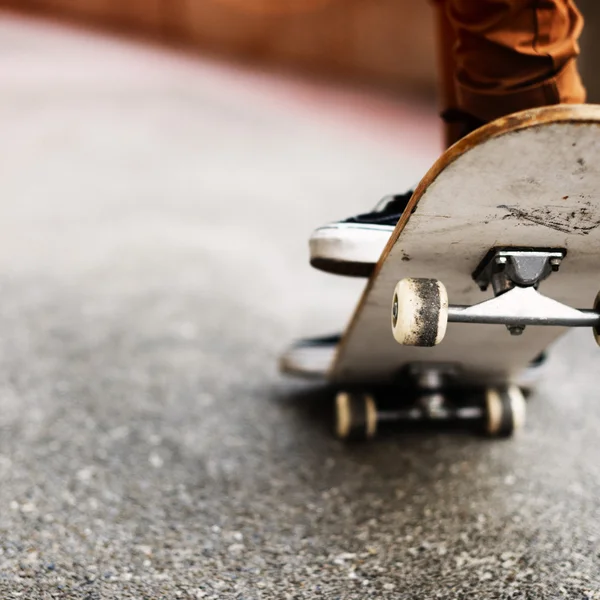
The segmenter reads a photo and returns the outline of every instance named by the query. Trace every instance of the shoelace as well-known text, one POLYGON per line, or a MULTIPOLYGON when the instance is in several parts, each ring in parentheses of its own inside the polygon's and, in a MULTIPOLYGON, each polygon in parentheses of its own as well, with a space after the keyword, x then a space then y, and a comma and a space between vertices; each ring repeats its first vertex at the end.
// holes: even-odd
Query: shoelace
POLYGON ((376 206, 373 212, 389 213, 400 212, 403 210, 413 193, 412 190, 403 194, 391 196, 385 196, 376 206))

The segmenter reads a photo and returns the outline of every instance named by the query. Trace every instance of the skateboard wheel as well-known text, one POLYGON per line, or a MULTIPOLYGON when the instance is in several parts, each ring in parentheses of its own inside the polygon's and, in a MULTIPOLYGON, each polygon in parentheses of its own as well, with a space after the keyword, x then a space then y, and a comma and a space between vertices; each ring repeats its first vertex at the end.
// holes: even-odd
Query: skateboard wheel
POLYGON ((485 398, 484 419, 484 427, 486 435, 497 437, 509 437, 516 431, 522 428, 525 422, 526 406, 524 396, 520 388, 515 385, 511 385, 505 388, 490 388, 486 390, 485 398))
POLYGON ((360 393, 339 392, 336 397, 335 404, 335 432, 338 439, 348 441, 352 440, 357 441, 370 439, 375 436, 377 427, 377 413, 375 401, 371 395, 360 393))
MULTIPOLYGON (((598 345, 600 345, 600 327, 596 326, 592 327, 595 340, 598 345)), ((593 310, 597 312, 600 310, 600 291, 596 296, 593 307, 593 310)))
POLYGON ((439 280, 433 279, 406 278, 399 281, 394 291, 392 310, 392 332, 397 342, 403 345, 431 347, 440 343, 445 335, 448 318, 448 295, 445 287, 439 280))

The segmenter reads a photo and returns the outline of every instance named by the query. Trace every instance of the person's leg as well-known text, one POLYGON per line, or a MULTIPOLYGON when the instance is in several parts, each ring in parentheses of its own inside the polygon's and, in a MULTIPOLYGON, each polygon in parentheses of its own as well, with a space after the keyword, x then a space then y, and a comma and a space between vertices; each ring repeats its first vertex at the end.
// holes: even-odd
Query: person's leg
MULTIPOLYGON (((445 141, 448 146, 488 121, 520 110, 552 104, 585 102, 585 91, 580 80, 575 62, 578 54, 577 40, 582 28, 582 18, 571 0, 434 0, 437 10, 438 41, 440 56, 440 94, 443 108, 442 117, 445 123, 445 141)), ((310 240, 310 258, 312 266, 333 273, 361 276, 370 274, 411 195, 411 191, 387 199, 375 211, 326 225, 315 230, 310 240)))
POLYGON ((576 65, 579 49, 577 41, 582 30, 583 19, 572 0, 445 0, 446 13, 456 36, 456 41, 453 54, 455 63, 455 90, 457 107, 472 117, 485 122, 524 109, 562 103, 585 103, 585 92, 576 65))
POLYGON ((459 109, 455 79, 456 67, 454 50, 457 42, 456 33, 448 15, 447 0, 434 0, 437 41, 439 93, 440 103, 442 107, 442 118, 444 122, 444 148, 448 147, 462 137, 463 125, 451 117, 457 114, 459 109))

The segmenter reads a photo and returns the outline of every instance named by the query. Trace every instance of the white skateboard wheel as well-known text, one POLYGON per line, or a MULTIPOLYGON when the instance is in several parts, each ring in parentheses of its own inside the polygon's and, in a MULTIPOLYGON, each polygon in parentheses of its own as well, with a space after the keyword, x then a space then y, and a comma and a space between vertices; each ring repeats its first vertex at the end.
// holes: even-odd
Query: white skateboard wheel
POLYGON ((339 392, 336 397, 335 404, 335 432, 338 439, 345 440, 366 440, 374 437, 377 429, 377 411, 375 401, 371 395, 360 393, 339 392))
POLYGON ((520 388, 515 385, 511 385, 505 388, 487 388, 485 397, 484 426, 487 435, 497 437, 510 437, 513 433, 522 428, 525 422, 526 408, 526 404, 524 396, 520 388))
POLYGON ((406 278, 399 281, 395 288, 392 309, 392 332, 397 342, 403 345, 431 347, 440 343, 445 335, 448 318, 448 295, 445 287, 439 280, 433 279, 406 278))

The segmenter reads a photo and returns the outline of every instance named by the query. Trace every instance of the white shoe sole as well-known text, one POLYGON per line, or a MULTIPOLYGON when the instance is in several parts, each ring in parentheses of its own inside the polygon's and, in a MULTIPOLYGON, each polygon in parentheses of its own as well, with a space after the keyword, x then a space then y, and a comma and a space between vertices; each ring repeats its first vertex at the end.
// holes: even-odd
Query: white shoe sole
POLYGON ((302 377, 319 379, 325 377, 333 361, 336 352, 337 344, 313 346, 300 343, 288 349, 283 355, 280 360, 280 370, 284 373, 302 377))
POLYGON ((394 226, 386 226, 351 223, 335 223, 321 227, 314 231, 309 241, 310 263, 314 267, 331 273, 354 276, 369 276, 380 257, 394 229, 394 226))

